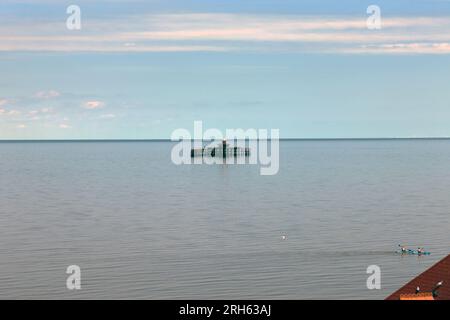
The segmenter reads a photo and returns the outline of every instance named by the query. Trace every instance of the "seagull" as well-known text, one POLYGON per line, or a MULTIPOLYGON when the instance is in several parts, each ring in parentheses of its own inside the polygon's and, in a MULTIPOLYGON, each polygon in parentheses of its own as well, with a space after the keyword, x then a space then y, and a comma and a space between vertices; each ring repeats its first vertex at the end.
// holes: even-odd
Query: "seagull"
POLYGON ((441 281, 437 283, 432 291, 433 297, 437 297, 438 296, 438 292, 439 288, 443 285, 444 281, 441 281))

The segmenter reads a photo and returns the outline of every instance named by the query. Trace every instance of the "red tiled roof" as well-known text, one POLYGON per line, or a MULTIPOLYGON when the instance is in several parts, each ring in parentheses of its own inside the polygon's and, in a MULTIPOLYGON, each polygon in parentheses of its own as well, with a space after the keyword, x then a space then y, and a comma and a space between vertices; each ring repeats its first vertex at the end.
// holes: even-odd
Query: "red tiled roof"
POLYGON ((410 294, 400 294, 400 300, 435 300, 432 293, 430 292, 426 293, 410 294))
POLYGON ((414 294, 417 287, 420 287, 420 292, 425 293, 430 293, 438 282, 444 281, 442 286, 438 289, 438 295, 434 300, 450 300, 450 254, 446 257, 412 280, 404 286, 385 299, 388 300, 399 300, 401 295, 406 298, 414 296, 420 297, 414 294))

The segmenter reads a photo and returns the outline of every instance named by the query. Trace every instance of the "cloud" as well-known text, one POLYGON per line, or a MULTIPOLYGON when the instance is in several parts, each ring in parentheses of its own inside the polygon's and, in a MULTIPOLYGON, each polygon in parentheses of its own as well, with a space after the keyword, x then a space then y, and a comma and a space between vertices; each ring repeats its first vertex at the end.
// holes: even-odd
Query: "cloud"
POLYGON ((28 114, 31 115, 35 115, 41 113, 48 113, 52 112, 52 109, 50 108, 45 107, 43 108, 42 108, 38 110, 32 110, 28 111, 28 114))
POLYGON ((360 48, 354 49, 349 50, 350 53, 390 53, 413 54, 450 54, 450 43, 397 43, 393 44, 385 44, 375 45, 361 46, 360 48))
POLYGON ((116 115, 114 114, 104 114, 99 116, 101 117, 99 118, 104 119, 111 119, 116 117, 116 115))
POLYGON ((55 42, 43 45, 40 43, 18 43, 13 45, 9 45, 0 43, 0 52, 5 51, 42 52, 46 51, 53 52, 91 52, 95 53, 116 52, 133 52, 137 53, 142 52, 223 52, 236 50, 233 48, 224 46, 202 45, 143 45, 132 47, 121 46, 114 42, 97 43, 83 42, 73 43, 55 42))
MULTIPOLYGON (((383 53, 408 53, 437 54, 448 53, 439 44, 450 43, 450 33, 442 30, 450 30, 450 17, 382 17, 382 30, 368 30, 366 24, 366 16, 351 17, 252 14, 185 13, 177 14, 137 15, 85 21, 82 33, 73 33, 61 28, 55 23, 42 23, 30 21, 23 21, 4 27, 0 33, 0 51, 49 51, 72 52, 82 51, 95 52, 179 52, 202 51, 222 52, 233 51, 266 51, 273 50, 272 43, 276 43, 276 50, 285 51, 340 53, 364 53, 375 51, 383 53), (421 43, 427 49, 417 50, 414 43, 421 43), (404 46, 394 50, 389 46, 404 46)), ((41 93, 43 97, 52 97, 52 92, 41 93)))
POLYGON ((20 129, 26 128, 26 125, 24 124, 20 124, 16 126, 19 130, 20 129))
POLYGON ((46 99, 55 98, 60 96, 60 94, 58 91, 54 90, 50 90, 48 91, 41 91, 37 92, 34 96, 39 99, 46 99))
POLYGON ((4 99, 0 99, 0 107, 6 105, 8 102, 8 100, 4 99))
POLYGON ((1 108, 0 109, 0 121, 2 118, 8 122, 11 121, 11 122, 14 121, 18 120, 22 121, 21 112, 17 110, 8 110, 1 108))
POLYGON ((20 115, 21 113, 21 111, 12 109, 12 110, 7 111, 5 110, 4 114, 11 116, 20 115))
POLYGON ((88 101, 83 104, 83 108, 91 110, 103 108, 105 105, 106 104, 102 101, 88 101))
POLYGON ((67 129, 72 128, 70 125, 66 124, 59 124, 59 128, 63 129, 67 129))

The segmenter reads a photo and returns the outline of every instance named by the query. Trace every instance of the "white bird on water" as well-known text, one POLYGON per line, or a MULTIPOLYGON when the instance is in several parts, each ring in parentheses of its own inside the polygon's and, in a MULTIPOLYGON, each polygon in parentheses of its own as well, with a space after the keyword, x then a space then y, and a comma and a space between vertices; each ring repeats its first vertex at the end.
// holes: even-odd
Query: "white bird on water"
POLYGON ((286 235, 282 235, 281 239, 282 237, 282 240, 286 240, 287 238, 287 236, 286 235))

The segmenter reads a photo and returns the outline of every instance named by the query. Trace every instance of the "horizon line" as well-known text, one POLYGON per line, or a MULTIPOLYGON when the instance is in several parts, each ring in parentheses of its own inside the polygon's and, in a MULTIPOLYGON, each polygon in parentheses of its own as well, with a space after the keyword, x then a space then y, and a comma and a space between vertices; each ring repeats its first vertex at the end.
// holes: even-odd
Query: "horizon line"
MULTIPOLYGON (((178 142, 182 140, 160 139, 0 139, 0 143, 15 142, 178 142)), ((279 141, 346 141, 357 140, 361 141, 382 140, 450 140, 450 137, 365 137, 367 138, 360 137, 355 138, 280 138, 279 141)), ((214 141, 214 139, 189 139, 192 141, 214 141)), ((263 139, 237 139, 238 141, 243 140, 256 140, 258 141, 263 139)), ((267 140, 271 140, 269 137, 267 140)))

